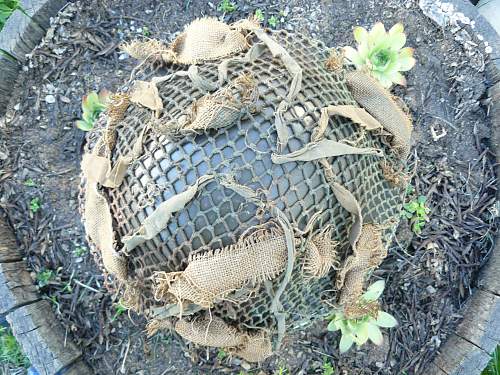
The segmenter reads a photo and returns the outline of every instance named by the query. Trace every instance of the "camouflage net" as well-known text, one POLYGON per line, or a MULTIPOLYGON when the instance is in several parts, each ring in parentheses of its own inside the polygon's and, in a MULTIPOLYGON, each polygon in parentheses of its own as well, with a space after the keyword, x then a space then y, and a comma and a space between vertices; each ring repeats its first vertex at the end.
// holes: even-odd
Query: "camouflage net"
POLYGON ((357 316, 379 308, 357 304, 370 272, 382 262, 400 212, 405 188, 405 159, 410 147, 411 121, 387 92, 367 76, 345 65, 341 54, 303 36, 282 31, 270 32, 259 28, 255 22, 244 20, 228 26, 212 18, 193 21, 169 46, 159 41, 131 42, 123 48, 140 62, 132 78, 142 69, 155 68, 158 75, 146 81, 136 80, 113 97, 107 112, 89 135, 82 166, 81 212, 89 240, 98 251, 103 267, 123 285, 123 298, 129 306, 149 318, 148 333, 171 327, 194 344, 226 348, 229 352, 255 363, 263 360, 279 348, 286 331, 302 328, 329 315, 332 303, 343 307, 347 316, 357 316))

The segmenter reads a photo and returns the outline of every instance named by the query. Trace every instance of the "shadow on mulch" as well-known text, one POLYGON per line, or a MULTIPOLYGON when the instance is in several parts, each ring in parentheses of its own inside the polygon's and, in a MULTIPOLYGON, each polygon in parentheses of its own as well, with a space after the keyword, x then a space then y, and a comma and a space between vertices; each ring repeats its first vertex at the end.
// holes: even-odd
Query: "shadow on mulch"
MULTIPOLYGON (((387 279, 384 307, 399 320, 399 327, 390 331, 383 347, 368 346, 339 357, 336 334, 326 332, 326 323, 320 322, 310 331, 289 336, 287 346, 282 352, 251 372, 275 373, 280 367, 294 374, 322 374, 324 362, 329 362, 342 374, 418 374, 460 320, 460 308, 475 289, 475 276, 492 250, 500 206, 495 200, 496 184, 489 141, 491 129, 486 115, 489 103, 485 96, 484 56, 479 48, 466 47, 455 41, 449 30, 437 29, 420 11, 415 1, 397 0, 387 1, 383 8, 365 0, 325 2, 296 0, 269 4, 265 1, 238 2, 238 9, 224 18, 230 21, 253 14, 257 8, 263 9, 266 18, 276 15, 279 27, 308 34, 333 46, 353 44, 352 25, 370 26, 381 19, 387 26, 403 21, 409 37, 408 45, 415 47, 418 64, 408 75, 408 88, 395 90, 411 110, 415 125, 415 143, 410 162, 416 172, 412 180, 416 195, 426 195, 431 217, 419 236, 413 235, 407 222, 402 223, 388 257, 373 277, 387 279)), ((79 166, 85 134, 74 127, 74 121, 79 118, 81 97, 89 91, 105 88, 112 91, 128 78, 134 63, 116 48, 123 41, 145 36, 167 40, 195 17, 221 14, 209 3, 198 1, 183 2, 177 1, 160 2, 117 0, 104 1, 92 0, 88 4, 70 3, 55 21, 42 45, 33 52, 19 79, 10 108, 0 129, 0 206, 15 229, 17 238, 28 260, 41 291, 53 304, 54 310, 68 333, 84 351, 87 360, 98 374, 122 373, 140 374, 237 373, 248 365, 216 353, 187 346, 173 334, 165 333, 146 340, 143 319, 133 314, 117 314, 118 301, 105 287, 106 281, 97 268, 88 249, 78 211, 79 166), (38 198, 41 208, 37 210, 33 203, 38 198), (39 277, 45 270, 48 280, 39 277)))

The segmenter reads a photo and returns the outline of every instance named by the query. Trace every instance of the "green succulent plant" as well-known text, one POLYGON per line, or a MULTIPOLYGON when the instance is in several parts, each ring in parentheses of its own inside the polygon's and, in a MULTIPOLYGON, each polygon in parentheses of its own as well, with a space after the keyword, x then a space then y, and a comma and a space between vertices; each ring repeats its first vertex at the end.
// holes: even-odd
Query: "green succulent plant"
POLYGON ((379 22, 369 31, 362 27, 355 27, 353 31, 354 37, 358 44, 356 49, 348 46, 344 48, 345 57, 353 63, 357 69, 366 71, 379 81, 384 87, 389 88, 395 83, 406 86, 406 79, 401 73, 409 70, 414 66, 416 61, 413 56, 414 50, 410 47, 403 47, 406 43, 406 37, 403 24, 397 22, 387 33, 383 24, 379 22))
MULTIPOLYGON (((377 309, 376 316, 368 315, 361 318, 353 319, 347 318, 342 310, 335 311, 328 325, 328 331, 341 331, 341 338, 339 346, 340 353, 345 353, 355 344, 359 347, 364 344, 369 340, 377 345, 381 345, 383 341, 383 337, 381 332, 380 327, 387 328, 391 328, 397 325, 396 319, 388 313, 377 309)), ((385 287, 385 282, 381 280, 372 284, 362 296, 360 300, 360 304, 367 304, 375 302, 381 295, 385 287)))
POLYGON ((41 207, 41 201, 39 197, 34 197, 36 198, 31 199, 29 204, 29 208, 32 213, 35 213, 39 211, 41 207))
POLYGON ((53 270, 48 269, 40 272, 36 275, 36 277, 39 287, 44 287, 48 285, 56 276, 53 270))
POLYGON ((419 196, 416 200, 414 199, 408 203, 404 204, 403 208, 402 215, 411 221, 412 225, 412 229, 415 234, 420 234, 425 224, 429 219, 428 215, 431 211, 429 207, 426 206, 426 196, 419 196))
POLYGON ((276 28, 276 27, 278 23, 278 18, 274 15, 273 15, 268 19, 268 23, 271 27, 276 28))
POLYGON ((259 22, 263 22, 265 18, 264 15, 263 11, 260 9, 256 9, 254 16, 259 22))
POLYGON ((109 96, 109 92, 107 90, 103 90, 98 94, 94 91, 93 91, 83 97, 82 102, 82 119, 76 121, 76 126, 81 130, 85 131, 89 131, 93 129, 95 121, 96 121, 100 113, 101 113, 106 109, 109 96))
POLYGON ((116 303, 114 304, 115 312, 114 316, 111 318, 111 322, 115 321, 117 318, 127 311, 128 311, 128 308, 124 305, 122 300, 121 299, 116 303))
POLYGON ((219 3, 218 8, 218 10, 221 12, 226 13, 230 13, 234 12, 237 8, 237 5, 233 2, 229 0, 223 0, 219 3))

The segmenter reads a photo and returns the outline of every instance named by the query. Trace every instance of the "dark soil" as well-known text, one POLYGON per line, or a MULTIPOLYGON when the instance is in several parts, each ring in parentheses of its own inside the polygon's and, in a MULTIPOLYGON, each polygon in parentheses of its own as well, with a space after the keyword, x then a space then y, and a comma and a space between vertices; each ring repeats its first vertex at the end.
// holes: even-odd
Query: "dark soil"
POLYGON ((400 20, 406 25, 409 45, 415 47, 418 64, 408 75, 408 87, 395 90, 411 110, 415 126, 415 143, 411 158, 415 173, 412 182, 415 192, 409 198, 426 195, 431 210, 430 219, 420 236, 414 235, 406 222, 402 223, 388 257, 376 274, 385 278, 389 284, 384 295, 385 310, 391 312, 400 322, 399 327, 390 331, 382 347, 367 346, 339 357, 337 335, 326 332, 326 322, 320 322, 309 331, 289 336, 284 350, 256 369, 236 359, 217 359, 217 353, 187 346, 173 334, 165 333, 147 339, 144 333, 145 320, 132 313, 117 314, 116 297, 105 288, 106 282, 88 249, 78 211, 79 168, 85 135, 73 125, 81 114, 81 97, 91 90, 116 90, 128 77, 135 62, 118 51, 118 43, 146 34, 169 41, 172 34, 197 17, 205 15, 222 16, 214 4, 198 1, 169 1, 93 0, 69 4, 55 21, 44 42, 33 53, 19 78, 10 107, 0 128, 0 206, 14 228, 19 242, 33 271, 34 280, 43 270, 52 270, 53 278, 40 290, 53 304, 54 310, 68 333, 84 351, 86 359, 98 374, 132 374, 239 373, 241 366, 250 373, 322 374, 324 363, 329 362, 337 369, 336 374, 419 374, 460 319, 460 309, 474 291, 477 272, 491 253, 499 213, 489 140, 488 102, 482 52, 455 41, 451 30, 438 28, 422 14, 414 0, 387 0, 383 6, 374 1, 358 0, 270 2, 263 1, 239 2, 237 11, 225 16, 225 21, 234 21, 262 9, 267 18, 275 14, 280 21, 277 27, 308 34, 332 46, 353 45, 352 26, 359 25, 370 27, 381 19, 388 27, 400 20), (41 207, 38 211, 30 210, 30 201, 40 198, 41 207), (440 134, 444 130, 446 135, 435 141, 432 132, 440 134))

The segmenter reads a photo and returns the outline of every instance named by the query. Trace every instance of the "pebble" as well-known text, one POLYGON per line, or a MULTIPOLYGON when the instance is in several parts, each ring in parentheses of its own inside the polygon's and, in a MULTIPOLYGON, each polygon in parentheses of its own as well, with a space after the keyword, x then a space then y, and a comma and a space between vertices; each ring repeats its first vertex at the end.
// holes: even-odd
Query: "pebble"
POLYGON ((244 361, 242 361, 241 364, 241 366, 244 370, 249 371, 252 367, 248 362, 244 361))
POLYGON ((432 294, 436 293, 436 289, 432 286, 430 285, 426 287, 427 292, 431 294, 432 294))
POLYGON ((45 102, 49 104, 52 104, 56 102, 56 98, 52 95, 51 96, 50 94, 45 97, 45 102))

